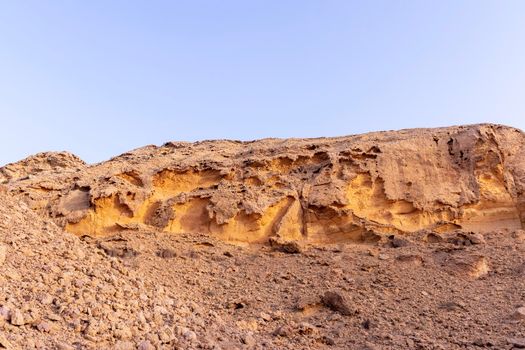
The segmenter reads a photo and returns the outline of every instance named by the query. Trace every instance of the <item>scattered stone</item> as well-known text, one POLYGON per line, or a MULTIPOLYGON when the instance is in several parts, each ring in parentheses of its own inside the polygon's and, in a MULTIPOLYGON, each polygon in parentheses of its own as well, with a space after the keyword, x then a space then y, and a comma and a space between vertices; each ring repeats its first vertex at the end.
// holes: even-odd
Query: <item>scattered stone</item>
POLYGON ((135 350, 136 348, 134 344, 130 341, 126 341, 120 340, 121 341, 117 341, 114 347, 114 350, 135 350))
POLYGON ((51 295, 46 293, 40 298, 40 302, 44 305, 48 305, 52 303, 54 299, 51 295))
POLYGON ((399 237, 397 236, 390 236, 389 238, 389 242, 391 246, 391 247, 396 248, 405 247, 411 245, 411 243, 408 239, 399 237))
POLYGON ((247 303, 243 301, 235 301, 233 302, 229 302, 226 304, 226 308, 228 309, 232 309, 236 310, 245 308, 247 305, 247 303))
POLYGON ((380 347, 375 344, 370 342, 366 342, 362 348, 359 350, 380 350, 380 347))
POLYGON ((319 305, 320 300, 319 297, 303 296, 302 296, 297 299, 295 306, 296 310, 301 311, 306 311, 311 308, 316 306, 319 305))
POLYGON ((63 342, 60 342, 56 344, 56 346, 57 350, 76 350, 76 348, 71 345, 68 344, 63 342))
POLYGON ((46 333, 50 332, 52 328, 50 323, 45 321, 41 321, 36 324, 36 326, 37 330, 41 332, 46 332, 46 333))
POLYGON ((275 329, 273 333, 271 333, 275 336, 284 337, 289 337, 291 336, 293 332, 292 328, 288 325, 282 325, 275 329))
POLYGON ((443 238, 440 234, 432 232, 430 233, 429 233, 424 237, 424 241, 425 241, 432 244, 439 243, 443 242, 444 239, 443 238))
POLYGON ((8 320, 10 316, 11 311, 10 310, 7 306, 1 306, 0 309, 0 318, 1 316, 4 320, 8 320))
POLYGON ((125 339, 129 339, 133 337, 133 333, 131 329, 128 327, 124 325, 122 325, 121 328, 115 330, 114 332, 114 336, 118 339, 125 340, 125 339))
POLYGON ((25 324, 25 323, 24 317, 21 311, 17 309, 13 310, 12 310, 10 314, 10 320, 11 324, 17 326, 21 326, 25 324))
POLYGON ((54 313, 51 313, 47 315, 47 318, 52 321, 61 321, 62 319, 62 317, 61 316, 54 313))
POLYGON ((171 328, 166 326, 167 327, 162 328, 158 335, 159 338, 162 343, 168 343, 175 339, 175 336, 172 329, 171 328))
POLYGON ((284 313, 280 310, 278 310, 272 313, 272 319, 274 320, 278 320, 283 319, 284 315, 284 313))
POLYGON ((291 254, 297 254, 302 252, 302 248, 300 244, 296 241, 287 241, 280 238, 272 237, 269 240, 270 246, 272 246, 275 250, 291 254))
POLYGON ((306 335, 311 335, 317 333, 317 328, 311 324, 306 322, 303 322, 299 324, 298 328, 299 334, 306 335))
POLYGON ((102 249, 108 256, 112 257, 127 258, 132 257, 138 255, 138 252, 130 246, 126 240, 118 239, 119 238, 115 238, 99 242, 98 247, 102 249))
POLYGON ((171 249, 162 249, 157 252, 157 256, 158 256, 165 259, 170 259, 176 257, 177 255, 175 251, 171 249))
POLYGON ((515 320, 525 320, 525 307, 518 307, 514 313, 513 312, 512 318, 515 320))
POLYGON ((405 255, 401 255, 396 257, 396 261, 400 262, 401 263, 419 266, 423 265, 424 260, 420 255, 416 254, 407 254, 405 255))
POLYGON ((338 293, 333 291, 327 291, 321 298, 322 304, 334 311, 338 312, 343 315, 347 316, 353 314, 353 313, 344 297, 338 293))
POLYGON ((13 281, 20 281, 22 278, 21 274, 17 271, 13 269, 8 269, 8 270, 4 272, 4 276, 12 280, 13 281))
POLYGON ((519 229, 521 230, 517 230, 513 233, 513 237, 519 242, 525 242, 525 230, 519 229))
POLYGON ((386 254, 382 253, 381 253, 378 255, 378 259, 381 260, 386 260, 390 259, 390 256, 386 254))
POLYGON ((7 339, 4 334, 0 334, 0 345, 2 348, 9 349, 14 349, 11 344, 7 339))
POLYGON ((469 239, 472 244, 475 245, 485 244, 486 243, 485 239, 481 233, 475 233, 471 232, 468 236, 469 239))
POLYGON ((241 320, 236 322, 236 324, 239 329, 252 331, 256 331, 258 328, 258 324, 256 320, 254 319, 249 319, 247 320, 241 320))
POLYGON ((415 346, 415 342, 414 340, 410 338, 406 338, 405 340, 406 344, 409 347, 407 348, 413 349, 415 346))
POLYGON ((457 275, 461 275, 477 279, 487 275, 490 269, 488 264, 488 260, 485 256, 468 254, 466 255, 462 255, 452 256, 445 261, 444 264, 448 272, 457 275))
POLYGON ((323 336, 322 338, 321 336, 320 342, 324 344, 329 346, 333 346, 337 344, 336 343, 332 338, 327 336, 323 336))
POLYGON ((368 249, 367 252, 369 256, 376 257, 379 255, 379 251, 378 249, 370 248, 372 249, 368 249))
POLYGON ((448 301, 450 302, 445 302, 439 305, 439 308, 448 311, 454 311, 465 310, 465 305, 462 303, 455 302, 453 301, 448 301))
POLYGON ((380 233, 375 232, 368 230, 363 233, 361 238, 363 242, 368 243, 378 243, 384 240, 384 235, 380 233))
POLYGON ((472 344, 478 347, 486 347, 488 348, 493 346, 494 344, 494 342, 492 340, 484 338, 478 338, 474 340, 472 344))
POLYGON ((197 338, 197 336, 195 332, 188 329, 189 330, 185 330, 182 334, 185 339, 191 342, 196 340, 197 338))
POLYGON ((473 232, 455 232, 448 240, 449 242, 460 246, 465 246, 485 244, 486 242, 482 234, 473 232))
POLYGON ((241 337, 241 342, 249 347, 252 347, 256 345, 256 341, 251 332, 249 332, 241 337))
POLYGON ((525 338, 508 338, 507 341, 510 344, 514 347, 520 349, 525 348, 525 338))
POLYGON ((261 319, 266 322, 268 322, 272 320, 272 317, 268 314, 264 312, 261 312, 260 315, 261 319))
POLYGON ((155 350, 155 346, 148 340, 144 340, 140 342, 137 348, 137 350, 155 350))

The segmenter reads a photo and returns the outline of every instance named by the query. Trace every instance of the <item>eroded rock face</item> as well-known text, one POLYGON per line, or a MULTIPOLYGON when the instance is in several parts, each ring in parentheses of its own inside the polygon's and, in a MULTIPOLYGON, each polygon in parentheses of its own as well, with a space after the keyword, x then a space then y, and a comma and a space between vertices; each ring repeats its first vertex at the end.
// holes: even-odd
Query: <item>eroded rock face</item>
MULTIPOLYGON (((498 228, 519 229, 525 226, 525 135, 518 129, 489 124, 435 129, 420 129, 373 133, 346 137, 310 139, 268 139, 250 142, 224 141, 206 141, 194 143, 168 143, 160 147, 149 146, 121 155, 106 162, 90 166, 74 161, 75 172, 66 166, 34 173, 29 177, 14 176, 4 177, 8 191, 25 197, 31 207, 77 235, 104 236, 125 229, 151 228, 176 233, 207 233, 227 241, 250 242, 265 242, 271 237, 317 243, 361 240, 371 233, 399 234, 428 229, 443 232, 452 230, 485 231, 498 228)), ((4 175, 17 164, 4 167, 0 171, 4 175)))
POLYGON ((0 184, 16 181, 29 178, 38 174, 46 173, 46 174, 59 172, 76 171, 80 171, 84 169, 86 165, 84 161, 72 154, 67 152, 43 152, 31 156, 19 162, 9 164, 1 168, 0 169, 0 184))

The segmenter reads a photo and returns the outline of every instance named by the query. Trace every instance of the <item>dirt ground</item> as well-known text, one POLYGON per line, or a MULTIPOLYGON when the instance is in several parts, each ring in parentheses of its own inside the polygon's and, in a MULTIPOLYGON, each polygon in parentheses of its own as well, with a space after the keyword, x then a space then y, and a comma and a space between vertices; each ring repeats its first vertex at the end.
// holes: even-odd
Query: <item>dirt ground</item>
POLYGON ((299 247, 295 253, 280 251, 281 247, 228 245, 202 235, 177 235, 130 231, 94 244, 105 247, 106 254, 118 256, 128 268, 137 272, 151 288, 163 287, 178 300, 190 306, 191 313, 184 319, 197 335, 193 348, 253 349, 458 349, 483 348, 504 349, 519 348, 525 334, 525 315, 521 307, 525 306, 525 233, 502 231, 484 235, 457 233, 439 236, 423 232, 410 238, 390 237, 377 242, 306 247, 299 247), (202 322, 196 322, 194 315, 202 316, 202 322))

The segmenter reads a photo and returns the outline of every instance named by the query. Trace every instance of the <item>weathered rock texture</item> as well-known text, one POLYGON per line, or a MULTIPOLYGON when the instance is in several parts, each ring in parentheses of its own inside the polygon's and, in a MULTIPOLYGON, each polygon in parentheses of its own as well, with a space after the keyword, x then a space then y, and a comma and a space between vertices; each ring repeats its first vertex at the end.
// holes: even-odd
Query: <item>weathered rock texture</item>
POLYGON ((432 129, 419 129, 372 133, 347 137, 308 139, 270 139, 248 142, 219 140, 188 143, 179 142, 141 148, 96 165, 87 166, 76 157, 66 153, 41 154, 5 167, 0 170, 9 191, 25 197, 31 207, 77 235, 103 236, 125 229, 153 228, 174 233, 208 233, 227 241, 262 242, 273 236, 313 243, 364 240, 371 232, 397 234, 429 229, 441 232, 459 229, 475 231, 485 231, 501 227, 512 229, 523 228, 525 221, 525 136, 519 129, 489 124, 432 129))
POLYGON ((57 172, 75 172, 82 171, 86 166, 85 162, 74 155, 66 152, 43 152, 31 156, 18 162, 10 164, 0 168, 0 183, 7 183, 13 181, 26 180, 37 174, 47 174, 57 172))
POLYGON ((92 166, 67 153, 42 153, 0 169, 0 349, 141 349, 411 349, 522 348, 525 304, 525 198, 524 135, 520 130, 494 125, 473 126, 377 133, 349 137, 303 140, 263 140, 254 142, 210 141, 195 143, 169 143, 161 147, 149 146, 92 166), (267 242, 271 244, 232 245, 230 243, 267 242))

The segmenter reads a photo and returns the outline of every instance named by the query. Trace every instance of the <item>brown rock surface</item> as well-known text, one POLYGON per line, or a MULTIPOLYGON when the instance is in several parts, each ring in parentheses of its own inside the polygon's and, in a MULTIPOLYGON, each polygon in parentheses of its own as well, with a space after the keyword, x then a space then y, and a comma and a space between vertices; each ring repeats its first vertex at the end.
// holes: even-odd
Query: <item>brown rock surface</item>
POLYGON ((195 143, 167 143, 161 147, 149 146, 127 153, 103 163, 87 166, 69 154, 41 154, 2 168, 9 190, 26 198, 32 208, 52 218, 68 231, 80 235, 102 236, 126 229, 141 228, 156 229, 174 233, 207 233, 226 241, 237 242, 265 242, 272 236, 315 243, 354 241, 362 240, 367 231, 391 234, 415 232, 422 229, 430 229, 442 232, 457 229, 472 231, 487 231, 501 227, 518 230, 523 227, 525 212, 525 135, 519 130, 496 125, 475 125, 462 127, 406 130, 335 138, 278 140, 270 139, 251 142, 221 141, 207 141, 195 143))
POLYGON ((0 273, 0 345, 13 349, 468 349, 477 347, 508 348, 524 337, 524 320, 517 316, 525 304, 525 241, 523 237, 525 210, 525 136, 520 130, 496 125, 475 125, 449 128, 405 130, 335 138, 278 140, 270 139, 251 142, 209 141, 144 147, 99 164, 88 165, 69 153, 42 153, 0 168, 0 273))
POLYGON ((67 152, 44 152, 36 154, 16 163, 9 164, 1 168, 0 169, 0 183, 5 183, 20 180, 26 180, 29 178, 38 174, 47 174, 47 175, 59 172, 74 172, 83 170, 87 164, 74 155, 67 152))

